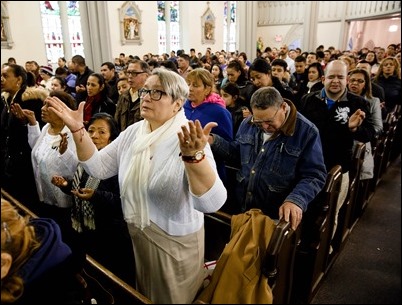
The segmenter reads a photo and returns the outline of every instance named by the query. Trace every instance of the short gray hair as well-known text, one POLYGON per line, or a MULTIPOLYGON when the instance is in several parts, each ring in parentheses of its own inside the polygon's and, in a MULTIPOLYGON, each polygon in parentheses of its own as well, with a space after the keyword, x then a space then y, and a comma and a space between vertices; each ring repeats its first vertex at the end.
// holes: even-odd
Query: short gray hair
POLYGON ((251 108, 254 108, 264 110, 274 106, 279 107, 283 102, 284 101, 278 90, 273 87, 263 87, 255 91, 251 98, 250 104, 251 108))
POLYGON ((164 90, 167 94, 172 97, 174 101, 178 99, 184 101, 188 98, 189 92, 189 88, 184 78, 177 73, 167 69, 163 68, 156 68, 152 70, 152 75, 156 75, 159 79, 164 90))

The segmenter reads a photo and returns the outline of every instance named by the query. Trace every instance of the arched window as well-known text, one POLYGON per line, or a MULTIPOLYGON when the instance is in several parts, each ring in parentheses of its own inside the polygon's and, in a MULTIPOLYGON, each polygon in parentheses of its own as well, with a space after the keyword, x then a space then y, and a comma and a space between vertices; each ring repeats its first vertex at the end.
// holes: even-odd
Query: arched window
POLYGON ((236 50, 236 1, 225 1, 224 6, 224 27, 223 31, 224 35, 224 48, 226 51, 233 52, 236 50))
POLYGON ((176 50, 180 49, 180 33, 179 18, 180 14, 179 5, 179 1, 157 1, 157 11, 158 29, 159 45, 158 49, 160 54, 164 53, 168 53, 172 50, 176 50))
POLYGON ((84 52, 79 7, 79 1, 40 1, 41 14, 42 18, 42 24, 48 62, 52 64, 56 63, 59 57, 73 56, 78 54, 84 56, 84 52))

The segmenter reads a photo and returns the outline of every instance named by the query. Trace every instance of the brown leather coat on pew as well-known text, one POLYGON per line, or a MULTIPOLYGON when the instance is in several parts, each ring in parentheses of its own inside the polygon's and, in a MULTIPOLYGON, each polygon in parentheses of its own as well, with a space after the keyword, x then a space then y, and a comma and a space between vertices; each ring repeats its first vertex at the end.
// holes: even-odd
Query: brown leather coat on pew
POLYGON ((232 216, 231 225, 231 238, 229 243, 225 247, 221 255, 213 272, 210 284, 204 289, 193 303, 200 304, 272 304, 273 300, 272 291, 268 284, 267 279, 262 273, 262 265, 264 261, 266 251, 272 235, 275 229, 275 224, 273 220, 264 214, 258 209, 252 209, 245 213, 232 216))

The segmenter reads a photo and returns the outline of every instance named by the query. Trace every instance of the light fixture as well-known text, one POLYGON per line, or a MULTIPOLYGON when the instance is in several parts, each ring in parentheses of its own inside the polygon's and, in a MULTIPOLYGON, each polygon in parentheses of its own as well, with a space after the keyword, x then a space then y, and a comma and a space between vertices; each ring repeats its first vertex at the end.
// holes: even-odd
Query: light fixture
POLYGON ((391 32, 396 32, 398 29, 398 25, 392 25, 390 26, 388 31, 391 32))

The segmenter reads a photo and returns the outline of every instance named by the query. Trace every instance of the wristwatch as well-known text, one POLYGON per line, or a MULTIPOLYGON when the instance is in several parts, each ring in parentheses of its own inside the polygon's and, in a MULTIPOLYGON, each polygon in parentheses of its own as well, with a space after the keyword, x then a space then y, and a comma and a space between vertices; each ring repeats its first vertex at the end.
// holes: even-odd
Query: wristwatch
POLYGON ((194 152, 194 155, 190 156, 186 156, 182 155, 182 159, 184 162, 193 163, 198 163, 202 161, 205 157, 205 154, 203 150, 202 150, 194 152))

